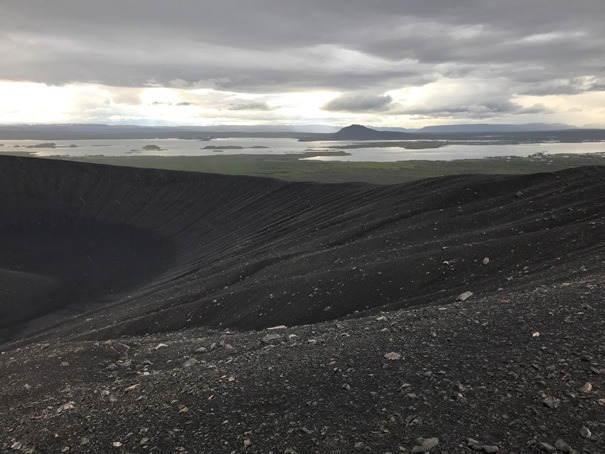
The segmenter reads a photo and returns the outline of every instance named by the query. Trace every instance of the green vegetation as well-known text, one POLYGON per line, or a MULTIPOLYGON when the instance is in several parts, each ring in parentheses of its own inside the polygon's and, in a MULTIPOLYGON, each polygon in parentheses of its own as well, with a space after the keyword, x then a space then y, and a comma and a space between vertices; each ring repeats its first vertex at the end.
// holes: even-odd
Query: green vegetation
POLYGON ((600 154, 570 155, 549 155, 539 154, 528 157, 510 157, 445 161, 358 162, 321 161, 317 160, 300 160, 301 158, 322 155, 347 155, 343 152, 280 155, 195 156, 165 157, 135 156, 114 157, 104 156, 72 157, 68 159, 85 162, 134 167, 163 169, 238 175, 269 177, 293 181, 344 182, 356 181, 383 184, 390 184, 430 177, 458 174, 525 174, 543 172, 551 172, 573 167, 596 165, 605 165, 605 157, 600 154))

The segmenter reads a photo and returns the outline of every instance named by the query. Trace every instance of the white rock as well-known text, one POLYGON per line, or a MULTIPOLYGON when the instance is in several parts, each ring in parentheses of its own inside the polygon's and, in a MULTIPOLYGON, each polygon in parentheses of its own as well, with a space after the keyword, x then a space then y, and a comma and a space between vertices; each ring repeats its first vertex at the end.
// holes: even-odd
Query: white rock
POLYGON ((456 299, 456 301, 465 301, 474 295, 474 293, 469 291, 466 291, 459 295, 456 299))
POLYGON ((401 354, 396 352, 389 352, 384 355, 384 357, 385 359, 393 361, 396 361, 401 359, 401 354))
POLYGON ((276 326, 265 328, 269 331, 276 330, 280 330, 285 329, 288 327, 285 325, 279 325, 277 326, 276 326))

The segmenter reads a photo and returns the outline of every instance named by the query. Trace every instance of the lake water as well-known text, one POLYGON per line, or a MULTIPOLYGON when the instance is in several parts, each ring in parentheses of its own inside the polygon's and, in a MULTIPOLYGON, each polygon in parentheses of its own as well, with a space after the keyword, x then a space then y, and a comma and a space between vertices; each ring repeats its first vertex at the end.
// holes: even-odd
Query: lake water
MULTIPOLYGON (((54 148, 30 148, 44 143, 43 141, 23 140, 0 141, 0 153, 28 152, 36 156, 82 156, 100 155, 111 156, 207 156, 253 154, 301 154, 307 152, 338 151, 338 147, 353 144, 364 144, 364 142, 347 141, 343 142, 300 142, 295 139, 273 138, 227 138, 204 141, 197 140, 167 139, 139 140, 134 139, 106 140, 56 140, 54 148), (162 148, 159 150, 147 150, 143 147, 153 145, 162 148)), ((415 150, 403 149, 395 144, 403 141, 395 141, 393 147, 342 149, 350 155, 336 156, 301 157, 301 159, 332 161, 375 161, 382 162, 412 160, 441 160, 472 159, 502 156, 528 156, 539 152, 553 154, 570 154, 605 153, 605 142, 562 143, 502 144, 484 143, 478 142, 448 145, 438 148, 415 150)))

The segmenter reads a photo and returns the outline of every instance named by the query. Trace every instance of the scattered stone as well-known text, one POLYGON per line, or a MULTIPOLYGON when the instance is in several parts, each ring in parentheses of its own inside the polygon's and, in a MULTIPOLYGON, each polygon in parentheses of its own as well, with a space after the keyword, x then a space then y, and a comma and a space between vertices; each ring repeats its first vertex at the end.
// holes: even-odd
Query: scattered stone
POLYGON ((560 404, 560 400, 551 396, 548 396, 542 400, 542 404, 549 408, 553 409, 558 408, 560 404))
POLYGON ((199 361, 194 358, 189 358, 183 365, 183 367, 187 367, 185 368, 191 367, 199 363, 199 361))
POLYGON ((168 345, 164 343, 160 343, 153 349, 155 350, 159 350, 159 349, 168 347, 168 345))
POLYGON ((599 405, 604 406, 605 406, 605 399, 598 399, 597 402, 599 405))
POLYGON ((591 430, 586 427, 585 426, 581 428, 580 433, 580 434, 582 437, 587 439, 591 437, 592 435, 591 430))
POLYGON ((389 352, 384 355, 384 358, 388 360, 393 361, 401 360, 402 356, 400 353, 394 352, 389 352))
POLYGON ((279 325, 267 328, 265 328, 269 331, 276 330, 280 330, 287 329, 287 326, 285 325, 279 325))
POLYGON ((487 257, 485 257, 482 262, 484 266, 485 265, 486 265, 490 263, 490 259, 487 257))
POLYGON ((580 389, 579 391, 582 393, 590 393, 592 390, 592 385, 590 382, 586 382, 580 389))
POLYGON ((272 342, 273 341, 281 339, 282 336, 279 334, 267 334, 262 338, 262 342, 267 344, 272 342))
POLYGON ((423 453, 428 452, 439 444, 439 438, 434 437, 426 439, 421 437, 416 439, 417 445, 412 449, 412 453, 423 453))
POLYGON ((342 385, 342 389, 347 391, 351 390, 351 386, 348 384, 346 383, 342 385))
POLYGON ((138 383, 133 385, 132 385, 126 388, 125 387, 125 392, 130 392, 135 390, 141 386, 140 383, 138 383))
POLYGON ((303 432, 307 434, 308 435, 312 435, 313 433, 313 431, 303 426, 303 427, 300 428, 301 432, 303 432))
POLYGON ((249 439, 244 439, 243 443, 244 445, 244 447, 250 447, 252 445, 252 441, 249 439))
POLYGON ((456 301, 461 301, 461 302, 465 301, 474 295, 474 293, 469 291, 466 291, 459 295, 456 299, 456 301))
POLYGON ((454 400, 461 401, 465 401, 466 399, 462 393, 458 392, 454 392, 452 395, 452 399, 454 400))
POLYGON ((498 446, 494 445, 486 445, 472 438, 467 438, 467 444, 472 450, 477 451, 481 451, 487 453, 497 453, 501 450, 498 446))
POLYGON ((118 448, 122 447, 122 443, 119 441, 114 441, 112 444, 113 447, 118 448))
POLYGON ((548 443, 544 442, 540 442, 538 445, 539 449, 540 449, 543 451, 551 453, 556 452, 557 450, 555 447, 548 443))
POLYGON ((564 441, 562 439, 558 439, 555 443, 555 447, 560 451, 566 453, 570 453, 573 451, 571 447, 564 441))
POLYGON ((74 409, 75 407, 75 402, 71 401, 62 405, 57 409, 57 413, 60 413, 67 410, 74 409))
POLYGON ((482 446, 482 445, 479 441, 469 437, 468 439, 467 437, 467 445, 473 450, 477 451, 481 450, 482 446))

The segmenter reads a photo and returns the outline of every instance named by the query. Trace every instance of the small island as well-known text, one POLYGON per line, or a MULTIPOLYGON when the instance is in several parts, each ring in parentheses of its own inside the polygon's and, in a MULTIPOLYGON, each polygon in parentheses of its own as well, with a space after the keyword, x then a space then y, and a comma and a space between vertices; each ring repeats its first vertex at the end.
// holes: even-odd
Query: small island
POLYGON ((148 144, 150 145, 145 145, 143 148, 143 150, 150 151, 161 151, 162 149, 162 148, 158 146, 153 144, 148 144))
POLYGON ((34 145, 30 145, 25 148, 45 148, 52 149, 56 148, 56 143, 48 142, 44 143, 42 143, 34 145))
POLYGON ((204 147, 201 149, 210 150, 224 149, 235 150, 241 150, 245 148, 241 146, 233 146, 229 145, 223 146, 213 146, 209 145, 204 147))

